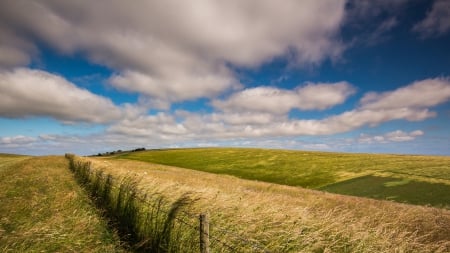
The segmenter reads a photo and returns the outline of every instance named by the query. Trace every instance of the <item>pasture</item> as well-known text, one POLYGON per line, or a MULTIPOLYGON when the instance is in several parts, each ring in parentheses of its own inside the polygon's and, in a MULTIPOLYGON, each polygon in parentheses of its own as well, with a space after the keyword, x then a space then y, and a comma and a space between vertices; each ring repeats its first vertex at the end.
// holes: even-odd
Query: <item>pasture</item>
POLYGON ((76 182, 68 169, 68 162, 62 157, 30 157, 1 154, 0 160, 0 252, 124 252, 120 245, 118 238, 109 229, 105 221, 101 218, 99 211, 92 206, 90 201, 86 194, 76 182))
POLYGON ((220 174, 232 175, 240 178, 313 189, 319 189, 343 194, 385 199, 416 204, 432 205, 440 207, 450 207, 448 196, 450 196, 450 157, 436 156, 399 155, 383 154, 358 154, 280 150, 239 148, 200 148, 196 149, 178 149, 156 150, 124 154, 114 157, 161 164, 220 174), (374 191, 366 194, 361 187, 367 182, 366 178, 371 175, 376 178, 383 176, 383 180, 371 180, 367 187, 374 191), (408 180, 408 184, 387 186, 384 182, 408 180), (424 192, 437 193, 432 196, 417 197, 421 192, 415 192, 416 189, 424 192), (360 187, 354 182, 359 182, 360 187))
MULTIPOLYGON (((405 202, 401 197, 415 194, 413 190, 417 188, 425 194, 445 193, 448 182, 445 174, 448 158, 442 157, 393 157, 398 160, 389 169, 381 170, 384 155, 373 155, 374 165, 367 161, 365 155, 253 149, 188 149, 129 153, 120 157, 135 156, 133 160, 117 157, 84 158, 73 156, 69 160, 59 156, 35 157, 0 155, 0 252, 124 252, 136 250, 145 245, 153 245, 155 238, 162 252, 181 252, 198 252, 198 214, 209 213, 210 252, 450 252, 450 210, 422 205, 430 194, 416 199, 421 206, 329 193, 323 190, 355 195, 355 188, 363 197, 386 198, 396 197, 398 202, 405 202), (262 177, 268 178, 273 171, 263 164, 275 165, 279 163, 278 171, 283 175, 300 171, 312 180, 301 180, 300 176, 290 181, 294 186, 265 182, 252 169, 263 172, 262 177), (216 173, 158 164, 153 154, 167 162, 201 165, 216 173), (371 166, 372 170, 368 171, 349 166, 352 161, 371 166), (130 236, 127 231, 135 230, 139 232, 133 247, 129 247, 130 236), (433 167, 431 171, 420 169, 415 162, 420 161, 433 167), (294 182, 300 182, 311 188, 321 188, 321 191, 299 187, 294 182), (106 214, 114 219, 110 227, 105 219, 106 214), (316 168, 324 168, 324 173, 314 174, 316 168), (176 203, 186 199, 190 202, 181 206, 176 203), (143 158, 151 158, 152 162, 135 161, 143 158), (247 164, 243 159, 251 162, 261 161, 258 165, 247 164), (226 172, 229 165, 237 175, 226 172), (329 175, 325 180, 318 180, 319 175, 329 175), (311 169, 302 171, 301 163, 311 169), (398 192, 385 192, 384 188, 393 189, 398 192), (239 166, 243 166, 244 173, 239 173, 239 166), (325 166, 331 163, 335 171, 325 166), (437 188, 425 190, 430 185, 437 188), (297 168, 289 167, 296 164, 297 168)), ((444 194, 437 199, 446 199, 444 194)), ((441 203, 432 203, 440 208, 441 203)))
MULTIPOLYGON (((174 201, 187 194, 196 201, 184 211, 190 214, 210 213, 211 252, 446 252, 450 251, 450 210, 414 205, 409 205, 392 202, 334 194, 315 190, 251 180, 247 180, 228 175, 209 173, 177 167, 123 159, 105 158, 83 158, 92 163, 92 168, 117 177, 132 177, 139 180, 138 188, 150 195, 164 196, 165 199, 174 201)), ((189 217, 181 215, 180 219, 189 222, 189 217)), ((190 227, 195 230, 195 220, 190 227)))

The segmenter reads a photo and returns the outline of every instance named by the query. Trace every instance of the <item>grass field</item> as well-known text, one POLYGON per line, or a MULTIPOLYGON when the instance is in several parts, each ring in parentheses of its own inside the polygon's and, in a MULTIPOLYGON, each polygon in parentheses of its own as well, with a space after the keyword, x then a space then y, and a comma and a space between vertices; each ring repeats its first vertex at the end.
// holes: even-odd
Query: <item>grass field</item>
POLYGON ((450 208, 450 157, 428 156, 335 153, 260 149, 224 148, 207 148, 203 149, 180 149, 158 150, 124 154, 116 157, 156 163, 221 174, 232 175, 241 178, 293 186, 298 186, 357 196, 363 196, 382 199, 388 199, 396 201, 450 208), (388 184, 396 181, 409 180, 404 184, 388 184), (423 193, 429 193, 423 196, 417 196, 423 193))
POLYGON ((367 175, 323 187, 321 190, 342 194, 380 199, 385 199, 420 205, 430 205, 443 208, 450 208, 450 185, 445 184, 431 183, 419 181, 414 181, 407 179, 405 179, 367 175))
MULTIPOLYGON (((102 195, 110 190, 99 190, 96 179, 102 174, 105 181, 111 176, 114 182, 132 182, 132 191, 125 190, 124 206, 115 204, 115 197, 106 205, 119 210, 126 209, 123 226, 130 224, 129 219, 144 219, 138 227, 151 233, 158 230, 167 231, 163 226, 151 218, 155 212, 170 214, 160 208, 188 196, 191 201, 173 220, 175 225, 171 226, 170 238, 176 235, 181 245, 189 245, 172 252, 198 252, 198 213, 210 213, 210 227, 211 252, 426 252, 450 252, 450 209, 405 204, 336 194, 293 186, 243 179, 225 173, 227 165, 222 165, 220 174, 113 157, 91 158, 75 157, 80 164, 89 163, 88 170, 93 179, 88 187, 102 195), (133 196, 143 196, 152 202, 132 216, 134 208, 139 206, 133 196)), ((63 156, 33 157, 0 155, 0 252, 125 252, 116 234, 109 228, 92 201, 76 182, 70 170, 69 162, 63 156)), ((155 153, 169 161, 180 163, 197 160, 188 156, 193 153, 204 165, 213 164, 220 165, 226 163, 238 173, 239 164, 248 170, 243 175, 256 177, 251 168, 252 164, 245 166, 244 157, 250 162, 261 161, 257 167, 260 172, 273 173, 262 164, 279 164, 279 172, 289 168, 289 164, 298 164, 297 169, 291 168, 291 172, 299 171, 307 175, 299 164, 300 159, 306 167, 323 168, 330 177, 313 187, 336 187, 335 191, 358 191, 363 197, 378 194, 401 201, 402 194, 412 195, 411 190, 417 187, 423 196, 416 195, 418 203, 439 193, 444 193, 439 199, 446 198, 445 191, 438 187, 449 185, 446 173, 448 157, 426 157, 358 155, 270 150, 240 149, 191 149, 133 153, 134 159, 141 159, 155 153), (372 166, 369 173, 351 166, 351 161, 372 166), (431 170, 421 169, 416 163, 430 166, 431 170), (391 167, 385 159, 390 157, 394 158, 391 167), (333 164, 335 171, 326 168, 325 164, 333 164), (299 160, 291 161, 287 158, 297 156, 299 160), (373 156, 373 164, 365 160, 373 156), (335 161, 348 161, 342 165, 335 161), (384 189, 396 189, 390 193, 384 189), (260 152, 257 158, 252 157, 260 152)), ((112 197, 122 192, 120 188, 111 188, 112 197)), ((95 203, 103 205, 102 198, 96 198, 95 203)), ((309 173, 314 173, 316 169, 311 169, 309 173)), ((310 178, 319 177, 311 174, 310 178)), ((218 169, 213 166, 209 170, 218 169)))
POLYGON ((123 252, 117 238, 109 230, 106 223, 99 216, 99 212, 93 207, 86 195, 76 183, 68 168, 68 162, 62 157, 30 157, 0 154, 0 252, 123 252))
POLYGON ((93 163, 93 168, 118 177, 132 176, 139 179, 139 188, 143 191, 157 192, 166 198, 174 200, 187 193, 197 201, 190 206, 189 213, 198 213, 209 212, 210 218, 211 252, 275 252, 450 252, 450 210, 419 206, 340 195, 302 188, 241 179, 236 177, 143 162, 122 159, 100 158, 85 158, 93 163), (224 246, 224 242, 230 247, 224 246))

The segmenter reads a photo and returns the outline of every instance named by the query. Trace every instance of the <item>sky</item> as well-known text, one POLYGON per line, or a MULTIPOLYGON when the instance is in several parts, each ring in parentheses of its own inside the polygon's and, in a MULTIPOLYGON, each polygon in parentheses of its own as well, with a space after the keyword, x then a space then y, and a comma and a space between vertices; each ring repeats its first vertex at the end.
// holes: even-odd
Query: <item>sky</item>
POLYGON ((233 0, 153 1, 149 0, 121 1, 0 0, 0 152, 37 155, 73 153, 84 155, 121 149, 199 147, 250 147, 347 152, 450 155, 450 0, 302 0, 233 0))

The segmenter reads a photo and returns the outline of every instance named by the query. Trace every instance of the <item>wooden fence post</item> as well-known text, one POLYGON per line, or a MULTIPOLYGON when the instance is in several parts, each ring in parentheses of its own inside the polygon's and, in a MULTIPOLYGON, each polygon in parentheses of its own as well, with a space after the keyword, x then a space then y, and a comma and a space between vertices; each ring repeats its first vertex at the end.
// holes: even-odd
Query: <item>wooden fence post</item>
POLYGON ((210 241, 209 243, 209 217, 208 213, 203 213, 205 214, 200 214, 200 252, 203 253, 207 253, 211 252, 209 250, 210 241))

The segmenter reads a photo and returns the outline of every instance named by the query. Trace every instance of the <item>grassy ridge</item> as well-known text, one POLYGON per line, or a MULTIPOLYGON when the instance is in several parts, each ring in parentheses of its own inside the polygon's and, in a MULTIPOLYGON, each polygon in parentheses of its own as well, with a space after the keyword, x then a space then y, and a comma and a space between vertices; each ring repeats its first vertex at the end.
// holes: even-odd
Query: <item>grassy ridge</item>
MULTIPOLYGON (((206 148, 204 149, 182 149, 160 150, 124 154, 116 157, 175 166, 220 174, 226 174, 248 179, 293 186, 301 186, 306 188, 323 189, 334 192, 360 196, 361 188, 353 188, 354 192, 339 189, 342 184, 338 184, 333 187, 326 187, 334 184, 357 178, 363 178, 368 175, 375 175, 395 178, 389 180, 394 181, 398 178, 410 180, 411 184, 402 187, 411 189, 401 192, 397 186, 385 187, 384 183, 371 185, 383 187, 385 194, 378 195, 371 193, 364 196, 386 199, 390 199, 412 203, 419 203, 408 198, 417 186, 414 182, 421 182, 421 186, 426 192, 428 187, 430 191, 436 188, 445 191, 444 195, 450 195, 450 157, 399 155, 362 154, 353 154, 280 150, 229 148, 206 148), (399 191, 403 195, 398 198, 394 198, 399 191)), ((438 196, 432 196, 429 202, 424 203, 443 207, 450 206, 448 199, 443 199, 438 196)))
MULTIPOLYGON (((130 249, 134 252, 150 252, 161 253, 170 252, 174 253, 179 252, 197 252, 199 247, 198 234, 193 224, 194 229, 185 226, 191 217, 179 217, 181 211, 193 201, 187 194, 185 194, 172 202, 167 200, 163 195, 154 191, 150 192, 150 188, 144 191, 138 188, 138 183, 137 178, 130 175, 120 177, 92 167, 91 162, 75 156, 71 154, 66 154, 66 157, 69 161, 69 167, 74 174, 78 181, 87 191, 98 207, 104 210, 113 225, 118 231, 121 237, 130 249)), ((198 218, 194 215, 194 219, 198 218)))
POLYGON ((138 160, 216 173, 232 175, 247 179, 257 180, 294 186, 300 186, 308 188, 316 188, 373 172, 386 172, 406 174, 416 176, 447 180, 450 180, 450 157, 391 155, 367 154, 354 154, 279 150, 230 148, 208 148, 204 149, 178 149, 155 151, 138 152, 117 156, 121 158, 138 160))
POLYGON ((122 159, 90 158, 93 168, 115 176, 133 175, 140 179, 139 189, 158 190, 165 198, 175 200, 187 192, 198 200, 189 208, 191 213, 210 212, 210 220, 211 252, 262 252, 266 249, 271 252, 450 252, 450 210, 402 204, 333 194, 300 188, 249 180, 244 180, 233 177, 174 167, 122 159))
POLYGON ((32 158, 20 156, 0 155, 0 252, 122 252, 118 239, 107 229, 107 224, 99 217, 99 213, 91 205, 90 201, 82 190, 76 183, 71 174, 67 169, 68 163, 63 157, 42 157, 32 158))

